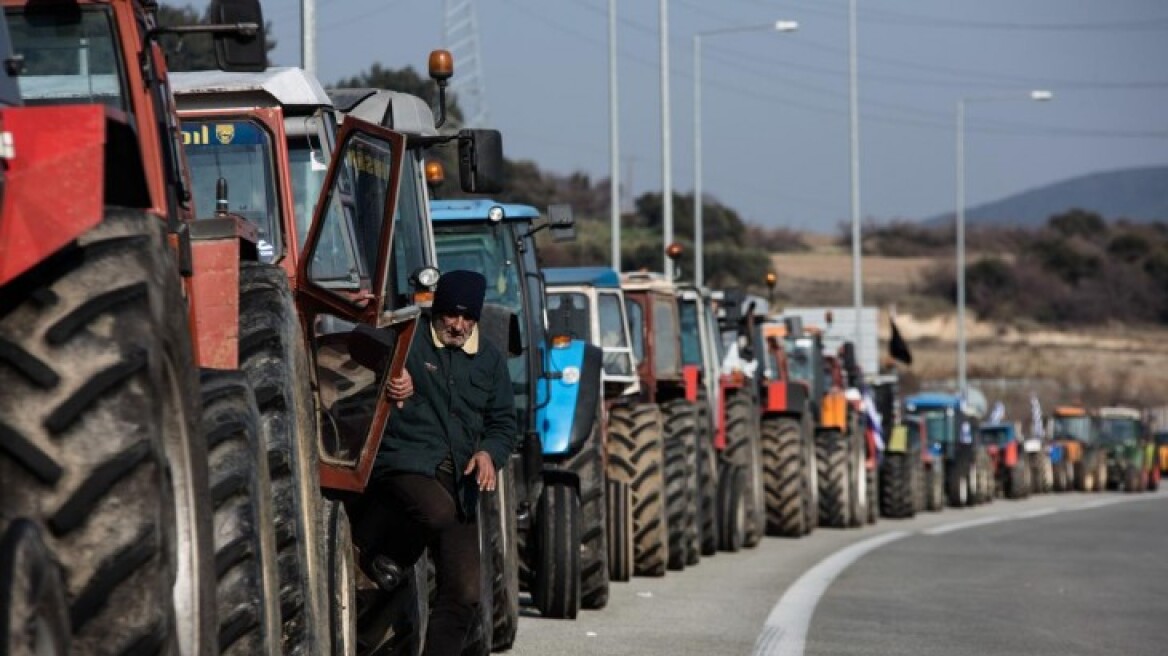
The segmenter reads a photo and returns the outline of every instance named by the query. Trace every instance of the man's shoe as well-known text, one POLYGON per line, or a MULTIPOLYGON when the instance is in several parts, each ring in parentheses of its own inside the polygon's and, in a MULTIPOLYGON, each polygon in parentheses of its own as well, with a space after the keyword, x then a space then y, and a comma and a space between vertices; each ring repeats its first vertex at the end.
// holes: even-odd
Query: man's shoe
POLYGON ((369 561, 366 568, 366 575, 385 592, 391 592, 402 585, 406 579, 406 575, 402 568, 386 555, 375 555, 369 561))

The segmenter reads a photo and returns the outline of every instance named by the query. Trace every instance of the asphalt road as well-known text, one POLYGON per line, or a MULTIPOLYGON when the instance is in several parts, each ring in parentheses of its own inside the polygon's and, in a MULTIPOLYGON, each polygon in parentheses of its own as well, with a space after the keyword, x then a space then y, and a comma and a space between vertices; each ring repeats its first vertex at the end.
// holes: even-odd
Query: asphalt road
POLYGON ((756 549, 704 559, 698 566, 657 579, 635 578, 631 583, 613 584, 608 609, 582 612, 576 621, 545 620, 532 614, 521 619, 514 656, 561 654, 777 655, 880 655, 1085 654, 1161 655, 1168 653, 1164 630, 1168 608, 1168 492, 1138 495, 1116 493, 1048 495, 1018 502, 1001 500, 978 508, 925 514, 908 521, 885 520, 860 530, 819 530, 800 540, 768 538, 756 549))

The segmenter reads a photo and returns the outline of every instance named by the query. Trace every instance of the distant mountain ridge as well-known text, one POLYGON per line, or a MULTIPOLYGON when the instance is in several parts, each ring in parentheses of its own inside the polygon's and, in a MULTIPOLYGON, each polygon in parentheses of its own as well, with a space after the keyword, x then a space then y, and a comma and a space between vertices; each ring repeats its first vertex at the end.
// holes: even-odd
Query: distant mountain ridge
MULTIPOLYGON (((1023 227, 1037 227, 1043 225, 1051 215, 1075 208, 1092 211, 1110 220, 1122 218, 1143 222, 1168 219, 1168 166, 1151 166, 1099 172, 1076 177, 1009 196, 1000 200, 968 208, 965 213, 967 224, 996 225, 1013 225, 1023 227)), ((925 224, 932 225, 952 221, 954 216, 951 212, 926 219, 925 224)))

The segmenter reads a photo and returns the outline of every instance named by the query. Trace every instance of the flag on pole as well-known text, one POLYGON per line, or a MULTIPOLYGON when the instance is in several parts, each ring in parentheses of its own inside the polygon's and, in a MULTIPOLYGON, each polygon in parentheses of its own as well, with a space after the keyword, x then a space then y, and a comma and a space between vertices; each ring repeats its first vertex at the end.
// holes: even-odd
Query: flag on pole
POLYGON ((885 447, 883 436, 882 418, 876 407, 870 388, 865 387, 862 397, 861 403, 861 407, 867 421, 868 429, 872 431, 875 442, 879 451, 883 451, 885 447))
POLYGON ((890 313, 889 319, 891 328, 891 336, 889 346, 889 355, 892 359, 911 366, 913 360, 911 352, 906 342, 897 327, 893 318, 890 313))
POLYGON ((996 401, 991 411, 988 423, 993 424, 997 424, 1001 423, 1005 420, 1006 414, 1004 404, 1000 401, 996 401))
POLYGON ((1031 411, 1031 438, 1043 439, 1045 436, 1045 432, 1042 419, 1043 416, 1041 406, 1037 396, 1032 394, 1030 399, 1031 411))

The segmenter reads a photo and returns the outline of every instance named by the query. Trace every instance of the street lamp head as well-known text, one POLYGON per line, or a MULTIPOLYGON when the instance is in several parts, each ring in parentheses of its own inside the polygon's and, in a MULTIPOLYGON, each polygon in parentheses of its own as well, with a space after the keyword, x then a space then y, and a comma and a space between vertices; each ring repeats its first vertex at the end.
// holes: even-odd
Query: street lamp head
POLYGON ((1036 101, 1051 101, 1054 97, 1052 91, 1038 89, 1030 92, 1030 99, 1036 101))
POLYGON ((798 30, 799 25, 798 21, 790 20, 779 20, 774 23, 774 30, 780 32, 793 32, 798 30))

